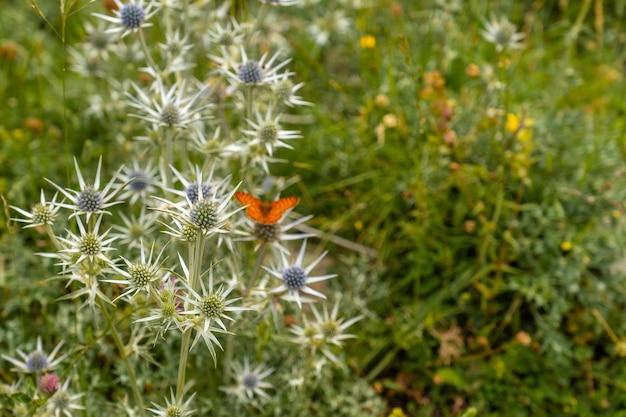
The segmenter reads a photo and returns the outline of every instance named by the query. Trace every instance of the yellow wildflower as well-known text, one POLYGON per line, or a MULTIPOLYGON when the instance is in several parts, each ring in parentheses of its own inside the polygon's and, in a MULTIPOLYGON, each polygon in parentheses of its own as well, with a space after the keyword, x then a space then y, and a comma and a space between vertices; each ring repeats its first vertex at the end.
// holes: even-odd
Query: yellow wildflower
POLYGON ((394 407, 391 413, 390 413, 388 417, 407 417, 406 415, 401 408, 397 407, 395 409, 394 407))
POLYGON ((376 45, 376 40, 374 36, 370 35, 362 35, 360 39, 360 46, 365 49, 371 49, 375 47, 376 45))
POLYGON ((507 115, 505 127, 507 131, 517 135, 518 139, 522 142, 527 142, 531 139, 532 135, 532 128, 534 124, 534 120, 530 118, 524 116, 520 119, 517 115, 512 113, 508 113, 507 115))

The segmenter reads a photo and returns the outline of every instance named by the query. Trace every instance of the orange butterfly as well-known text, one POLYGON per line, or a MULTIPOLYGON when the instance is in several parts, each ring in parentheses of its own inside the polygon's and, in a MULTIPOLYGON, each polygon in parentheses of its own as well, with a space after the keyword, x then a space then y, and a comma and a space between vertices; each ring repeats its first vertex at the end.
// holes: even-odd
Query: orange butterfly
POLYGON ((274 224, 278 222, 287 210, 291 209, 299 203, 299 197, 287 197, 271 202, 266 202, 244 192, 236 192, 235 195, 236 198, 242 206, 247 206, 246 211, 246 215, 251 219, 256 222, 268 225, 274 224))

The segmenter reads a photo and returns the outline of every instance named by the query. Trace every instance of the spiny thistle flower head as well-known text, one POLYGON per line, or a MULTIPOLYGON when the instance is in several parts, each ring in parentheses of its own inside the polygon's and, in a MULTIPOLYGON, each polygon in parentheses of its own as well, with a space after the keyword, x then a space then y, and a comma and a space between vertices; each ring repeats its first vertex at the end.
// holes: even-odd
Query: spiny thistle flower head
POLYGON ((193 48, 193 44, 188 44, 189 38, 189 33, 182 37, 179 30, 176 30, 173 32, 166 33, 166 42, 159 45, 161 49, 165 51, 167 55, 174 58, 183 56, 189 51, 193 48))
POLYGON ((184 128, 195 122, 208 119, 209 115, 200 114, 209 107, 210 103, 200 104, 208 90, 204 89, 194 93, 190 93, 184 80, 168 88, 159 74, 147 67, 144 71, 155 79, 153 86, 156 91, 156 99, 135 84, 131 84, 137 95, 127 94, 129 100, 128 104, 139 111, 139 113, 129 115, 152 124, 169 128, 184 128))
POLYGON ((263 145, 270 156, 272 155, 275 148, 286 148, 293 149, 293 147, 284 141, 288 140, 297 139, 302 137, 297 130, 283 130, 279 123, 281 115, 273 118, 272 112, 272 108, 269 106, 264 117, 255 108, 256 122, 248 119, 248 123, 252 129, 242 130, 242 133, 250 137, 252 141, 248 142, 248 146, 259 144, 263 145))
POLYGON ((207 156, 218 159, 228 155, 226 153, 226 148, 227 142, 220 138, 221 130, 219 127, 210 133, 202 129, 196 129, 191 132, 191 137, 195 150, 207 156))
POLYGON ((281 269, 262 267, 271 275, 281 280, 283 284, 269 292, 281 294, 281 297, 290 301, 294 300, 300 308, 303 301, 311 301, 306 297, 302 296, 301 293, 321 298, 326 298, 325 295, 317 291, 310 287, 311 284, 329 279, 335 277, 335 274, 316 276, 310 276, 311 271, 321 262, 327 252, 324 252, 309 265, 305 267, 303 265, 304 256, 306 251, 307 241, 305 240, 302 245, 296 261, 292 263, 289 262, 284 252, 280 252, 283 264, 281 269))
POLYGON ((195 395, 195 393, 190 396, 186 401, 177 400, 172 390, 170 391, 170 399, 165 398, 165 407, 152 402, 153 408, 149 408, 148 411, 152 412, 154 416, 161 417, 186 417, 194 414, 195 410, 191 409, 190 405, 195 395))
POLYGON ((76 223, 79 230, 78 234, 68 231, 68 238, 63 238, 59 237, 59 239, 66 247, 60 251, 76 258, 75 264, 79 264, 85 260, 94 263, 101 261, 103 265, 109 265, 113 262, 107 257, 107 252, 114 250, 114 247, 107 246, 114 241, 115 237, 106 238, 111 229, 101 234, 99 230, 103 216, 99 215, 92 230, 88 230, 79 217, 76 217, 76 223))
POLYGON ((57 344, 50 354, 46 354, 43 349, 41 337, 37 337, 37 345, 35 350, 28 354, 26 354, 17 348, 18 355, 23 359, 21 360, 3 354, 0 356, 16 366, 11 371, 30 373, 39 373, 51 371, 56 368, 59 364, 67 355, 62 355, 55 359, 55 357, 59 351, 63 343, 62 341, 57 344))
POLYGON ((197 202, 200 196, 209 196, 211 192, 211 188, 206 182, 200 185, 196 183, 192 183, 185 188, 185 193, 189 201, 193 203, 197 202))
POLYGON ((185 198, 189 207, 201 199, 208 199, 213 197, 217 201, 222 201, 225 195, 225 191, 228 185, 228 181, 230 177, 220 181, 213 180, 215 166, 212 167, 206 179, 200 167, 195 165, 193 178, 189 178, 175 168, 171 167, 172 172, 178 181, 182 186, 182 190, 178 189, 169 189, 166 191, 179 196, 185 198))
POLYGON ((279 75, 271 85, 271 87, 274 98, 278 103, 283 104, 289 107, 293 107, 298 105, 307 106, 312 106, 312 103, 303 100, 300 96, 296 95, 297 92, 305 83, 299 83, 295 85, 291 80, 288 72, 284 73, 279 75))
POLYGON ((262 363, 253 368, 250 365, 249 358, 245 357, 242 363, 234 360, 231 366, 231 373, 235 381, 235 386, 223 386, 218 389, 232 395, 236 396, 239 401, 246 402, 258 398, 266 400, 270 398, 266 390, 273 389, 273 384, 264 380, 275 370, 272 368, 268 368, 262 363))
POLYGON ((180 295, 181 289, 176 287, 178 279, 173 275, 168 272, 163 281, 159 292, 158 292, 156 300, 159 307, 150 309, 150 314, 145 317, 137 319, 136 322, 143 322, 148 324, 148 327, 157 327, 157 329, 155 341, 164 337, 165 333, 174 328, 181 330, 180 323, 183 319, 179 315, 183 310, 180 295))
POLYGON ((102 190, 100 188, 100 180, 102 164, 102 157, 100 157, 96 173, 95 179, 93 183, 87 183, 84 179, 76 159, 74 157, 74 163, 79 183, 80 190, 64 189, 48 179, 45 179, 56 188, 69 200, 71 204, 65 203, 56 203, 58 206, 73 210, 72 217, 85 214, 88 220, 92 214, 111 214, 104 209, 120 203, 123 201, 112 201, 116 194, 116 190, 112 190, 114 183, 123 167, 120 168, 102 190))
POLYGON ((245 84, 257 84, 261 82, 263 78, 263 72, 261 67, 258 61, 254 60, 248 60, 241 65, 238 72, 238 77, 241 82, 245 84))
POLYGON ((160 260, 166 247, 165 245, 158 254, 154 260, 153 258, 156 245, 153 244, 150 249, 149 255, 147 255, 142 242, 140 258, 138 261, 131 261, 123 257, 120 257, 126 265, 126 270, 122 269, 114 265, 113 269, 124 278, 120 280, 104 280, 104 281, 128 286, 126 288, 118 298, 128 295, 134 296, 143 291, 149 294, 156 294, 159 287, 162 274, 161 270, 165 259, 160 260))
POLYGON ((236 231, 243 236, 233 239, 236 241, 258 241, 254 251, 258 250, 261 244, 268 243, 284 253, 288 253, 288 249, 282 244, 287 241, 304 239, 315 236, 311 233, 287 233, 292 229, 296 228, 312 218, 312 215, 307 215, 296 219, 286 224, 284 216, 279 222, 270 225, 256 222, 246 216, 243 225, 243 229, 236 231))
POLYGON ((57 194, 56 192, 55 194, 50 202, 46 201, 43 188, 40 193, 40 201, 32 206, 31 211, 29 212, 15 206, 9 206, 26 218, 21 219, 17 218, 11 219, 15 221, 27 223, 24 227, 27 228, 53 224, 60 209, 56 202, 57 194))
POLYGON ((139 193, 144 191, 148 188, 149 184, 147 180, 151 177, 144 171, 140 170, 134 170, 129 173, 129 179, 131 179, 130 189, 135 193, 139 193))
POLYGON ((155 193, 156 189, 155 184, 158 184, 160 180, 156 169, 151 161, 141 166, 138 160, 133 159, 131 167, 123 167, 119 179, 121 182, 120 186, 123 190, 119 196, 119 200, 128 200, 130 204, 134 204, 141 200, 148 198, 155 193))
POLYGON ((228 54, 225 58, 213 55, 208 56, 220 66, 220 71, 227 77, 237 85, 267 85, 272 83, 280 76, 276 73, 289 63, 290 58, 274 66, 274 62, 278 59, 280 53, 275 53, 268 61, 268 54, 264 54, 259 60, 249 58, 242 46, 240 50, 241 59, 240 63, 235 62, 228 54))
POLYGON ((190 214, 191 223, 199 229, 204 230, 212 230, 218 227, 219 218, 218 217, 216 203, 207 198, 201 198, 203 199, 198 199, 193 203, 190 214))
POLYGON ((85 77, 97 77, 102 78, 106 76, 105 67, 106 69, 104 58, 96 51, 83 49, 79 50, 74 48, 68 48, 70 60, 70 69, 75 72, 85 77))
POLYGON ((114 17, 98 13, 93 13, 94 16, 114 24, 115 26, 105 31, 108 33, 122 33, 122 38, 130 33, 135 32, 143 28, 152 26, 152 23, 145 22, 158 12, 159 6, 155 0, 151 0, 147 5, 144 5, 144 0, 134 0, 124 3, 120 0, 113 0, 117 8, 113 10, 114 17))
POLYGON ((348 334, 346 330, 355 323, 363 318, 363 316, 358 316, 345 321, 338 317, 339 309, 339 304, 337 301, 330 313, 325 305, 322 314, 312 305, 312 310, 315 317, 315 321, 311 322, 304 316, 302 326, 292 326, 290 330, 295 336, 291 341, 301 346, 308 349, 313 353, 320 352, 327 358, 338 366, 343 366, 343 362, 337 357, 335 351, 342 346, 343 342, 347 339, 355 338, 356 336, 352 334, 348 334))
POLYGON ((320 332, 326 342, 337 346, 341 346, 344 340, 357 337, 355 335, 346 333, 345 330, 363 318, 363 316, 358 316, 344 321, 344 318, 339 318, 339 302, 336 302, 330 314, 326 305, 323 308, 323 313, 321 313, 313 306, 312 310, 316 319, 316 325, 320 332))
POLYGON ((257 222, 254 222, 253 231, 254 236, 260 241, 265 242, 275 242, 279 241, 282 233, 281 227, 279 223, 271 224, 269 225, 257 222))
POLYGON ((230 21, 224 28, 218 23, 216 23, 213 30, 208 31, 208 35, 210 40, 221 47, 228 47, 237 45, 241 45, 244 39, 244 32, 239 24, 232 16, 230 21))
POLYGON ((191 243, 195 242, 202 234, 202 231, 186 222, 182 222, 175 218, 171 218, 171 224, 163 222, 162 224, 168 229, 164 233, 168 234, 181 241, 191 243))
POLYGON ((174 31, 168 30, 166 34, 166 42, 158 45, 164 51, 165 67, 161 72, 164 78, 166 78, 172 74, 177 74, 177 78, 181 72, 192 69, 195 65, 187 56, 189 51, 193 49, 193 44, 189 44, 189 33, 182 37, 178 29, 174 31))
POLYGON ((107 33, 101 21, 99 21, 97 26, 92 25, 89 21, 85 21, 84 25, 87 36, 85 43, 85 48, 92 52, 94 52, 105 60, 109 58, 108 50, 111 45, 111 35, 107 33))
POLYGON ((516 32, 516 28, 505 16, 498 20, 494 15, 492 15, 490 21, 485 23, 485 29, 481 31, 481 34, 485 40, 492 43, 496 46, 496 50, 500 52, 506 49, 519 49, 523 48, 522 42, 526 36, 522 33, 516 32))
POLYGON ((69 390, 68 390, 70 379, 68 378, 46 403, 46 409, 51 415, 58 416, 65 415, 63 416, 72 417, 74 410, 82 410, 85 408, 76 402, 86 393, 70 394, 69 390))
POLYGON ((158 212, 147 212, 146 207, 142 205, 139 214, 133 214, 129 217, 122 212, 118 213, 121 219, 123 224, 116 224, 111 227, 115 231, 112 235, 119 244, 130 249, 141 249, 142 241, 148 239, 156 229, 158 224, 157 220, 158 216, 158 212))
POLYGON ((304 270, 299 266, 295 265, 284 269, 282 276, 285 286, 290 290, 298 290, 306 285, 306 274, 304 270))
POLYGON ((196 167, 196 186, 190 189, 192 182, 186 180, 182 174, 172 167, 175 174, 184 185, 185 190, 167 190, 177 195, 184 196, 185 201, 177 203, 160 198, 156 198, 164 206, 154 209, 172 215, 174 225, 165 225, 170 229, 167 233, 185 241, 190 238, 195 239, 192 228, 206 235, 217 233, 227 233, 228 231, 222 228, 228 223, 228 218, 240 209, 230 212, 225 211, 237 188, 226 193, 229 177, 219 182, 213 183, 212 179, 213 173, 212 168, 207 181, 203 181, 201 171, 196 167), (203 194, 208 190, 208 195, 203 194))
POLYGON ((200 276, 200 281, 201 293, 196 292, 190 285, 189 280, 189 271, 183 260, 179 254, 179 260, 185 276, 181 278, 183 283, 187 290, 187 294, 180 297, 185 301, 187 308, 182 314, 188 316, 182 326, 185 328, 192 328, 196 330, 196 336, 192 344, 192 348, 198 342, 200 338, 204 339, 213 357, 214 361, 216 361, 215 351, 213 345, 217 339, 212 333, 212 329, 224 333, 228 333, 227 328, 223 320, 235 321, 227 314, 231 312, 250 310, 249 308, 243 307, 232 306, 232 304, 240 300, 240 298, 235 298, 227 299, 228 295, 232 292, 237 284, 235 284, 226 289, 222 286, 216 289, 214 288, 213 265, 209 271, 209 276, 208 289, 200 276), (214 321, 220 328, 212 328, 211 326, 214 321))

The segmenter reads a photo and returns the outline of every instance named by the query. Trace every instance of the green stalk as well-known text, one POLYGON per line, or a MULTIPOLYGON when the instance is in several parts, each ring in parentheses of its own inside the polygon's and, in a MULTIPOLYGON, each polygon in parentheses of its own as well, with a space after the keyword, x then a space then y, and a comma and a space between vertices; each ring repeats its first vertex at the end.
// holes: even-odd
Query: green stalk
POLYGON ((253 119, 253 101, 254 89, 254 85, 248 85, 245 90, 246 112, 246 117, 247 119, 252 121, 253 119))
POLYGON ((57 251, 61 251, 62 247, 58 239, 54 233, 51 225, 47 224, 45 226, 44 224, 44 229, 50 240, 54 246, 57 251))
MULTIPOLYGON (((198 237, 190 249, 189 254, 189 280, 188 285, 195 291, 199 289, 200 276, 200 272, 202 265, 202 257, 205 245, 205 235, 200 232, 198 237)), ((186 376, 187 361, 191 339, 191 328, 183 334, 181 345, 177 382, 176 397, 177 402, 181 401, 183 396, 186 376)), ((185 301, 185 310, 189 308, 189 303, 185 301)))
POLYGON ((133 394, 136 404, 139 408, 139 415, 145 417, 145 405, 144 407, 142 396, 138 386, 136 376, 134 370, 126 352, 125 347, 108 311, 106 305, 102 299, 98 297, 96 297, 101 311, 107 324, 108 329, 109 329, 125 367, 130 381, 133 394))
POLYGON ((150 67, 154 70, 156 74, 159 74, 159 71, 152 57, 148 48, 145 40, 145 36, 143 30, 139 29, 139 37, 141 45, 146 57, 146 60, 149 66, 150 67))
POLYGON ((253 272, 250 277, 247 284, 245 289, 243 298, 245 299, 248 295, 259 274, 261 265, 263 261, 266 252, 267 242, 262 242, 259 251, 253 272))
POLYGON ((181 401, 184 393, 184 389, 186 372, 187 361, 190 343, 191 335, 191 330, 189 329, 183 334, 181 346, 181 351, 179 363, 177 383, 176 398, 177 403, 181 401))
POLYGON ((161 161, 162 175, 164 176, 164 180, 166 189, 172 188, 172 177, 171 170, 170 166, 173 165, 173 149, 174 133, 173 129, 166 129, 165 144, 165 152, 161 154, 161 161))
POLYGON ((248 34, 245 43, 247 48, 250 44, 255 32, 258 30, 268 14, 270 6, 266 3, 262 3, 259 9, 258 9, 256 18, 254 20, 254 25, 248 34))

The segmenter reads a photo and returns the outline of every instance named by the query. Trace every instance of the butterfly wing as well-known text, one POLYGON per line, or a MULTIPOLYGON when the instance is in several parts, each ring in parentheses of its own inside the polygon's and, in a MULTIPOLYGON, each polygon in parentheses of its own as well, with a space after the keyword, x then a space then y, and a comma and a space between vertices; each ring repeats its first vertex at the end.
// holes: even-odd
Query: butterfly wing
POLYGON ((273 224, 279 221, 282 217, 286 211, 296 206, 299 202, 299 197, 285 197, 270 203, 269 210, 267 210, 263 224, 273 224))
POLYGON ((246 215, 251 219, 256 222, 269 225, 277 223, 282 217, 286 211, 297 205, 299 201, 299 197, 286 197, 270 203, 268 202, 264 202, 253 196, 244 192, 236 192, 235 196, 241 205, 246 206, 246 215))
POLYGON ((242 206, 246 206, 246 215, 251 219, 260 223, 264 217, 263 202, 257 198, 251 195, 244 192, 236 192, 235 195, 236 198, 242 206))

